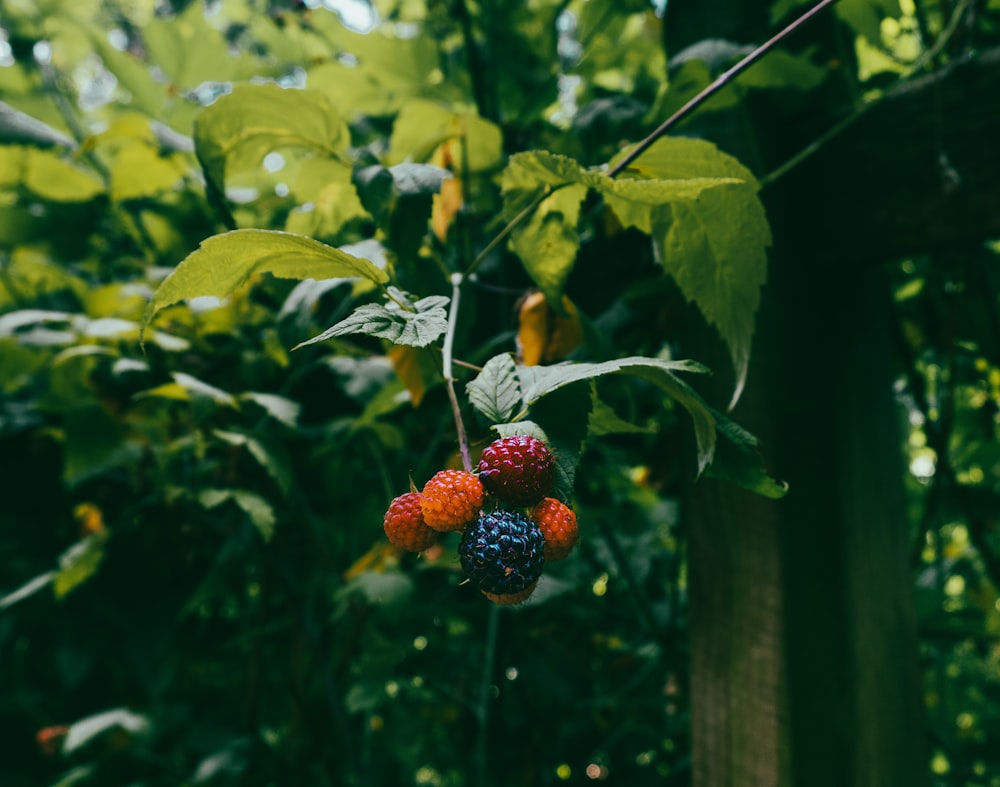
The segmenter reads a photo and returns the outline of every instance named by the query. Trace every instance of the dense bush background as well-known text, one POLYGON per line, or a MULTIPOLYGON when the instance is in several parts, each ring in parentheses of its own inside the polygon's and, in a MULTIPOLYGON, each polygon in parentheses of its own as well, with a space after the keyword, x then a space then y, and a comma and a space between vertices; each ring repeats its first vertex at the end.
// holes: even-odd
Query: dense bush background
MULTIPOLYGON (((421 295, 448 292, 448 274, 468 264, 505 225, 498 179, 511 153, 538 148, 597 166, 646 133, 745 51, 746 40, 707 39, 681 53, 667 50, 662 8, 641 1, 339 3, 2 0, 0 6, 0 544, 0 780, 5 785, 345 784, 534 785, 608 780, 626 785, 692 783, 685 519, 679 502, 695 473, 687 415, 655 386, 602 378, 573 492, 583 542, 522 608, 499 611, 463 582, 451 540, 417 558, 389 547, 379 526, 389 500, 459 459, 437 350, 392 346, 367 336, 342 337, 290 352, 372 295, 354 280, 293 282, 262 275, 224 300, 200 299, 162 312, 138 343, 145 304, 164 277, 207 237, 234 227, 297 231, 390 267, 402 287, 421 295), (229 159, 221 190, 194 155, 195 118, 239 82, 316 90, 351 128, 338 155, 321 160, 294 138, 229 159), (433 164, 456 172, 453 191, 377 194, 363 168, 406 161, 433 164)), ((887 262, 894 292, 900 416, 904 429, 913 578, 924 682, 929 778, 942 785, 1000 785, 1000 615, 997 514, 1000 509, 999 245, 980 243, 887 262)), ((784 138, 806 144, 893 85, 998 42, 998 4, 845 0, 822 28, 793 41, 716 95, 679 133, 711 139, 771 186, 783 161, 738 141, 747 112, 787 120, 784 138)), ((675 283, 663 275, 646 234, 624 229, 593 194, 580 208, 580 251, 565 287, 583 323, 573 358, 687 357, 692 318, 675 283)), ((519 309, 536 282, 502 243, 485 258, 464 298, 455 356, 472 365, 546 337, 519 309)), ((532 416, 542 423, 590 407, 589 389, 542 401, 532 416)), ((492 438, 487 421, 465 408, 474 454, 492 438)), ((769 24, 790 20, 799 3, 780 0, 770 7, 769 24)))

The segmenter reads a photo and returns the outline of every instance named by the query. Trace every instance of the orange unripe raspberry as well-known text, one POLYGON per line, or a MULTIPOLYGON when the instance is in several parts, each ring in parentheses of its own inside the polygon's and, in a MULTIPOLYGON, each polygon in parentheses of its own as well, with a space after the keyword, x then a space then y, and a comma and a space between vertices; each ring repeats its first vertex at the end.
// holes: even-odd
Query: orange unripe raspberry
POLYGON ((544 556, 547 561, 557 561, 566 558, 578 541, 579 537, 576 515, 570 508, 557 499, 545 498, 531 510, 530 517, 538 526, 545 538, 544 556))
POLYGON ((428 527, 424 521, 421 506, 421 497, 418 493, 410 492, 395 498, 391 503, 384 517, 384 530, 391 544, 407 551, 420 552, 435 544, 438 536, 437 532, 428 527))
POLYGON ((460 531, 470 522, 478 517, 484 496, 483 487, 478 477, 470 473, 457 470, 442 470, 435 474, 425 485, 421 494, 421 506, 425 523, 432 529, 443 532, 460 531))

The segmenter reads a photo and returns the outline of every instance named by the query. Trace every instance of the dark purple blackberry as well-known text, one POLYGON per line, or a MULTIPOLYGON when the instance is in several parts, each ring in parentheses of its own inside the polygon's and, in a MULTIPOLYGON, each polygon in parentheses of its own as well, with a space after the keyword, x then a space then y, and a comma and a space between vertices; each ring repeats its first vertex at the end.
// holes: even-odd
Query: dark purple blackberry
POLYGON ((537 525, 521 513, 511 511, 500 510, 483 515, 464 531, 458 550, 464 572, 483 593, 508 595, 521 592, 539 580, 544 564, 544 537, 537 525))

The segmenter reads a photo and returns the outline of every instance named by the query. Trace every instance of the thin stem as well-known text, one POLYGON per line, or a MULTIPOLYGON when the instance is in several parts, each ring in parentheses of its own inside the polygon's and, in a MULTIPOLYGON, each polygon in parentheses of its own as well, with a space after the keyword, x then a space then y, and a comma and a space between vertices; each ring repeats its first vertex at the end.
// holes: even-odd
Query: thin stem
POLYGON ((461 274, 453 274, 451 278, 452 284, 452 292, 447 329, 442 349, 442 371, 455 422, 458 440, 464 468, 467 472, 473 472, 468 439, 454 386, 453 367, 453 351, 460 300, 460 295, 463 278, 461 274))
POLYGON ((754 50, 722 74, 679 109, 649 135, 635 146, 629 153, 607 172, 608 177, 614 177, 629 165, 670 129, 686 117, 706 100, 754 63, 760 59, 785 38, 826 8, 834 4, 838 0, 822 0, 818 4, 787 26, 766 42, 754 50))
MULTIPOLYGON (((764 187, 776 181, 816 153, 825 145, 858 121, 874 107, 879 105, 881 101, 875 101, 863 105, 854 112, 843 119, 774 170, 760 179, 760 185, 764 187)), ((898 79, 895 85, 901 84, 936 59, 956 32, 969 0, 961 0, 954 9, 945 28, 931 47, 920 56, 898 79)))
POLYGON ((472 262, 466 272, 466 276, 471 275, 501 241, 535 210, 542 201, 553 191, 552 187, 546 186, 533 201, 518 213, 487 245, 472 262))
POLYGON ((477 718, 478 724, 476 748, 477 780, 479 787, 486 787, 487 783, 488 763, 488 725, 490 706, 490 692, 495 662, 495 656, 498 633, 500 607, 491 603, 487 624, 487 633, 483 663, 483 671, 477 707, 477 718))

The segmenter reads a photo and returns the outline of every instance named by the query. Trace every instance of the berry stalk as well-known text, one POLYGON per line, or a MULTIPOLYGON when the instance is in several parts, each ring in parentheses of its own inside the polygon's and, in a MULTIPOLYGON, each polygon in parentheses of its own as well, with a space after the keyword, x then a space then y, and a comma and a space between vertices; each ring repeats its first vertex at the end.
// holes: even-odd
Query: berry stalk
POLYGON ((464 468, 467 473, 473 471, 468 439, 454 386, 453 367, 453 348, 459 310, 461 288, 464 278, 459 272, 451 275, 452 292, 446 333, 442 349, 442 371, 455 422, 458 441, 464 468))

